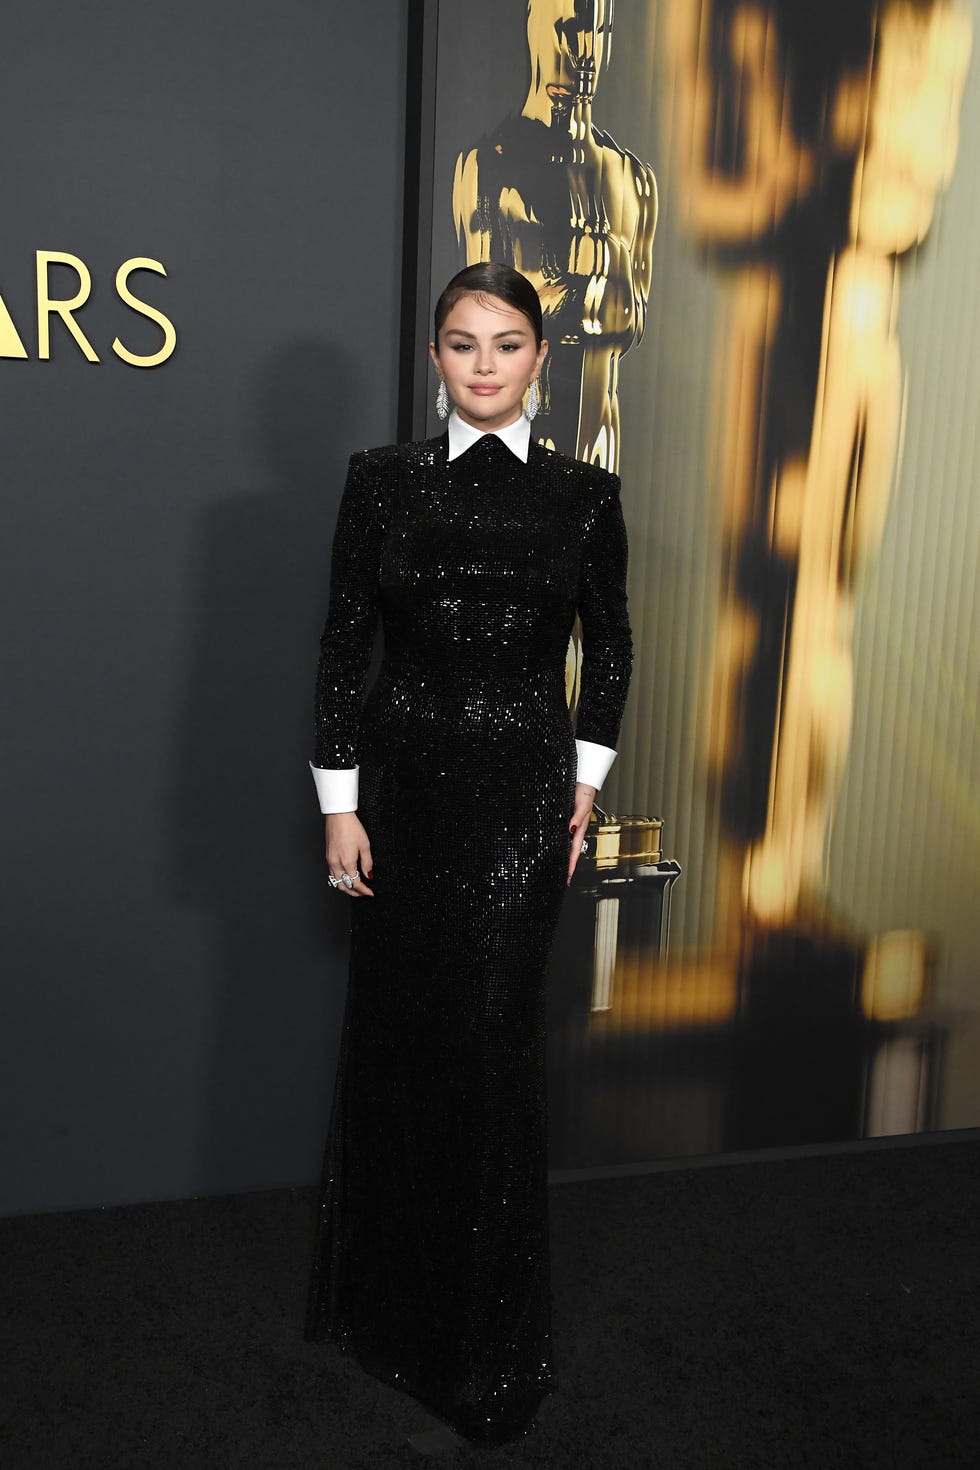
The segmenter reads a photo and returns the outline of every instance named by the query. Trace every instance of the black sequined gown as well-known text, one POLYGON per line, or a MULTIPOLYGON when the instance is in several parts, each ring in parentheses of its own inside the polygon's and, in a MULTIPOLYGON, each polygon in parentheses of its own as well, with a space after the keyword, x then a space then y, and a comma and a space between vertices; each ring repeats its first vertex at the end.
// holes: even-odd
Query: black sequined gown
POLYGON ((522 1435, 551 1384, 546 1158, 544 976, 564 891, 576 772, 574 738, 565 697, 565 653, 576 610, 582 619, 584 661, 577 732, 582 739, 615 745, 629 679, 632 653, 625 592, 626 540, 616 477, 531 443, 526 466, 494 435, 486 435, 450 464, 446 436, 353 455, 335 534, 330 602, 318 671, 316 766, 361 768, 358 814, 372 843, 374 898, 352 900, 352 935, 348 995, 324 1173, 306 1335, 349 1347, 368 1371, 406 1390, 467 1437, 493 1443, 522 1435), (384 628, 384 662, 362 710, 361 702, 379 610, 384 628))

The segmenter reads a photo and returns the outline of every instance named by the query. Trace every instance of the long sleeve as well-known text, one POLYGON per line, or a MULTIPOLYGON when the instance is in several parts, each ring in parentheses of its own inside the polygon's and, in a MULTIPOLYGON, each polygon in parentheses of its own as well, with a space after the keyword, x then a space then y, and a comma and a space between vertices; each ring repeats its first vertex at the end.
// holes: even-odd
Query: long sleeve
POLYGON ((357 765, 356 739, 364 690, 377 625, 380 552, 384 534, 384 517, 380 481, 366 453, 352 455, 333 539, 329 606, 320 646, 315 696, 315 737, 314 768, 355 772, 357 765))
POLYGON ((607 476, 582 557, 578 594, 578 610, 582 625, 582 669, 576 735, 577 739, 614 748, 617 741, 632 670, 632 638, 628 614, 626 582, 628 552, 626 531, 620 500, 619 476, 607 476))

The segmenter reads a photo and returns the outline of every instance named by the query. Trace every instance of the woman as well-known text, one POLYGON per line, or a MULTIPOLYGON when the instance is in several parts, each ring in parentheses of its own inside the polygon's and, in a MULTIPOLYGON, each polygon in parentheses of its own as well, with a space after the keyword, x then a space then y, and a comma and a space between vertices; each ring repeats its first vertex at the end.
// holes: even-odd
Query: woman
POLYGON ((530 442, 538 375, 547 351, 538 296, 525 277, 505 266, 479 263, 454 276, 437 303, 431 355, 440 381, 437 405, 448 431, 430 440, 353 455, 334 539, 331 592, 317 679, 315 776, 325 821, 329 881, 338 895, 354 900, 348 994, 323 1184, 306 1335, 350 1347, 367 1370, 413 1395, 469 1440, 493 1444, 524 1435, 552 1384, 546 1188, 544 979, 562 898, 578 858, 595 794, 612 761, 632 664, 625 586, 626 544, 617 477, 530 442), (577 611, 583 626, 583 668, 576 740, 565 697, 565 651, 577 611), (380 609, 385 656, 377 680, 360 708, 380 609))

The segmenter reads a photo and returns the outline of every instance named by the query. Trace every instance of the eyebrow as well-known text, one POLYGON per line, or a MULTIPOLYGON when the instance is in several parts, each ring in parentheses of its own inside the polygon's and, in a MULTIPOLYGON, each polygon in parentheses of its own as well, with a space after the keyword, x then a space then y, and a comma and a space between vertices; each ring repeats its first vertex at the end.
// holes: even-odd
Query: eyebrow
MULTIPOLYGON (((509 329, 495 333, 493 339, 494 340, 513 335, 525 335, 527 329, 520 327, 509 329)), ((446 328, 445 335, 452 335, 467 338, 473 340, 477 340, 477 335, 461 329, 455 328, 446 328)))

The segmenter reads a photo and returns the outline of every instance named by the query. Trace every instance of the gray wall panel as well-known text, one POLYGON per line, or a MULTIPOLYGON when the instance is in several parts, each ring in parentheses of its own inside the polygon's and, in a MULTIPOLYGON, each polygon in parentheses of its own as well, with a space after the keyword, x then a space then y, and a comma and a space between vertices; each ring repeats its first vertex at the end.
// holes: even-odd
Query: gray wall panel
POLYGON ((319 1166, 344 984, 347 915, 323 896, 320 827, 307 765, 316 641, 326 602, 330 537, 349 451, 394 438, 403 134, 405 7, 388 0, 355 7, 290 0, 277 4, 49 4, 5 9, 0 292, 31 356, 0 360, 3 519, 2 636, 3 1026, 0 1032, 0 1212, 80 1206, 308 1182, 319 1166), (50 361, 36 359, 34 251, 71 251, 92 269, 94 293, 77 317, 102 361, 89 364, 56 320, 50 361), (112 284, 119 262, 137 254, 160 259, 169 275, 133 277, 132 288, 174 320, 179 344, 172 359, 151 371, 126 366, 109 349, 116 332, 133 351, 153 352, 161 333, 119 303, 112 284))

